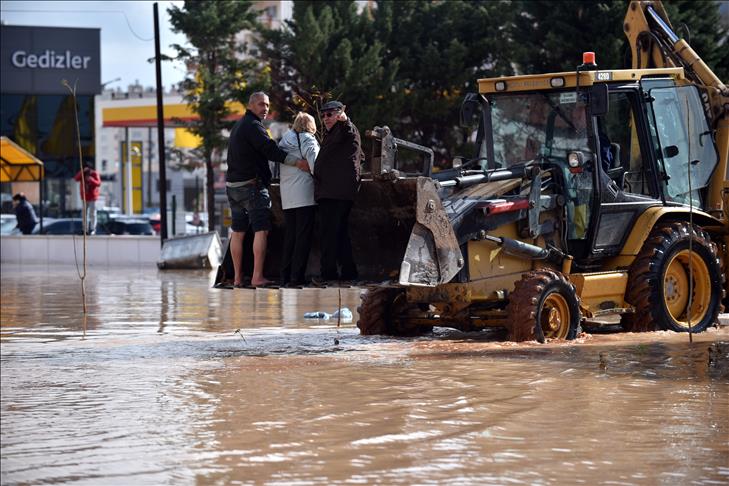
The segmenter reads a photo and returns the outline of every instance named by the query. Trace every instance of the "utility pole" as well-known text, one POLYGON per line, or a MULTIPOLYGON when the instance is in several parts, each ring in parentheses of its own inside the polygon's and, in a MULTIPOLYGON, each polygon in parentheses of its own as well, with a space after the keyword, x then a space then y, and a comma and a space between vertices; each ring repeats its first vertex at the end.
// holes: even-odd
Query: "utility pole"
POLYGON ((167 238, 167 196, 165 148, 164 133, 163 90, 161 74, 160 30, 159 26, 158 3, 153 4, 154 20, 155 56, 156 79, 157 113, 158 146, 159 168, 159 183, 160 205, 160 226, 161 246, 167 238))

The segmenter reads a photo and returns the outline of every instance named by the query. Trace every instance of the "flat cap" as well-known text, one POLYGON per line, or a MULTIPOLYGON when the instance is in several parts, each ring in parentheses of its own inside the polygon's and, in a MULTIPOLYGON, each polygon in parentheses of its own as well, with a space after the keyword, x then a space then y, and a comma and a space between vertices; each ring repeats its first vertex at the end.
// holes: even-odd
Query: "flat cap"
POLYGON ((345 107, 344 106, 340 101, 334 100, 332 100, 327 102, 322 106, 321 110, 322 112, 334 110, 341 110, 345 107))

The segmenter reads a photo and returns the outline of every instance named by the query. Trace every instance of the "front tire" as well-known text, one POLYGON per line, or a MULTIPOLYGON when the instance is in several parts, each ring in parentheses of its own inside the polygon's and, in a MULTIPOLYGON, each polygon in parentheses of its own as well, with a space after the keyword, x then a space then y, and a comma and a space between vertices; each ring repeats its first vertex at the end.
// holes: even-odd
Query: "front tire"
POLYGON ((710 241, 708 234, 700 228, 684 222, 671 222, 658 224, 650 234, 630 268, 626 296, 626 301, 635 307, 635 313, 623 315, 622 323, 625 330, 634 332, 649 331, 659 329, 681 332, 701 332, 716 321, 721 308, 724 278, 717 255, 716 245, 710 241))
POLYGON ((413 314, 419 315, 423 313, 418 310, 416 305, 409 304, 406 299, 405 291, 399 288, 374 288, 366 291, 360 295, 361 304, 358 308, 359 319, 357 323, 361 335, 417 336, 433 331, 431 326, 413 325, 408 322, 408 318, 413 314))
POLYGON ((509 302, 506 308, 510 323, 509 328, 509 339, 516 342, 532 340, 536 340, 542 343, 547 339, 558 339, 571 340, 575 338, 579 332, 580 313, 579 304, 574 287, 561 273, 547 270, 540 270, 524 274, 521 280, 516 282, 514 291, 509 295, 509 302))

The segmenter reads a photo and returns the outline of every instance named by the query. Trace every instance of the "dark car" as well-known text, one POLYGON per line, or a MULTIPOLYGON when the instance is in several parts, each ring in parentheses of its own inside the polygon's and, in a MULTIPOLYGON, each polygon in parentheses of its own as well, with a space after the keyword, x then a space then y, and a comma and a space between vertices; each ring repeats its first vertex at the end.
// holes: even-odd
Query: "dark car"
POLYGON ((105 232, 109 234, 120 235, 154 235, 155 233, 148 219, 112 219, 105 226, 105 232))
POLYGON ((36 225, 33 231, 33 234, 64 235, 83 235, 83 223, 81 218, 63 218, 50 220, 46 218, 43 225, 43 229, 40 228, 40 224, 36 225))

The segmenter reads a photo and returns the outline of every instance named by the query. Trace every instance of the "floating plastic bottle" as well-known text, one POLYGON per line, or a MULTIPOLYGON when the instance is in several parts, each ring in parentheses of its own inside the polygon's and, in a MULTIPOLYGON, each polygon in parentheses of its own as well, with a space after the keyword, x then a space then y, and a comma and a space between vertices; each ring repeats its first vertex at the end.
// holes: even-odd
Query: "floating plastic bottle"
POLYGON ((307 312, 304 314, 304 318, 307 319, 326 319, 324 320, 330 319, 331 315, 331 314, 325 312, 319 311, 315 312, 307 312))
POLYGON ((354 318, 351 310, 346 307, 337 310, 332 314, 325 312, 321 311, 307 312, 303 315, 305 319, 324 319, 322 320, 337 319, 339 318, 343 321, 350 321, 354 318))
POLYGON ((332 318, 336 318, 341 317, 342 320, 350 320, 354 317, 353 316, 352 312, 347 307, 343 307, 332 314, 332 318))

